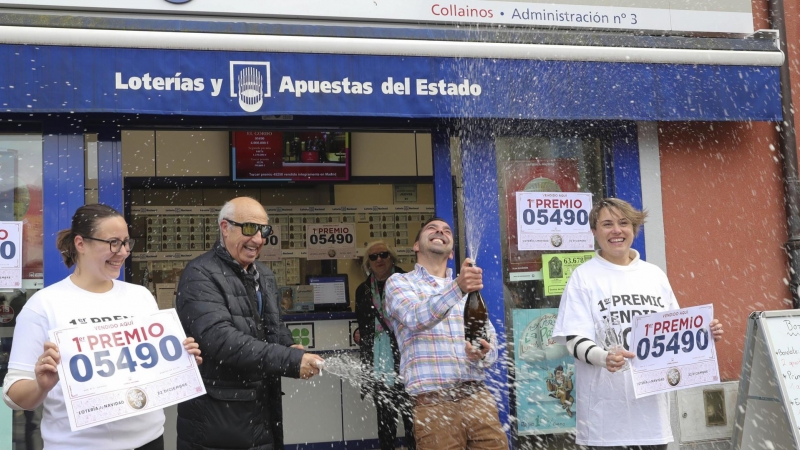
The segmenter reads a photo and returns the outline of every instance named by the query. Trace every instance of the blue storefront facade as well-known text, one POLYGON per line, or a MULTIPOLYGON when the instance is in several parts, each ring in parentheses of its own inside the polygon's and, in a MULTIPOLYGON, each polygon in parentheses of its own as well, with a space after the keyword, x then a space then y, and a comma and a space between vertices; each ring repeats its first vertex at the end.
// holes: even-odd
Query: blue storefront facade
MULTIPOLYGON (((188 24, 180 19, 161 23, 155 31, 152 20, 125 19, 125 30, 16 27, 17 34, 0 45, 0 133, 39 132, 42 140, 43 285, 49 285, 69 275, 53 243, 57 232, 68 227, 74 210, 85 203, 86 155, 84 134, 97 134, 97 201, 127 212, 122 165, 122 133, 129 128, 253 129, 274 127, 273 118, 292 116, 299 126, 351 127, 364 130, 417 129, 430 133, 435 214, 457 224, 480 216, 482 236, 477 259, 484 271, 484 294, 498 335, 498 347, 512 351, 509 275, 502 184, 503 161, 497 138, 551 135, 558 139, 602 140, 599 166, 591 168, 604 183, 593 187, 594 193, 623 198, 642 208, 643 193, 659 182, 642 178, 639 144, 643 126, 656 122, 776 122, 781 120, 779 64, 784 60, 771 41, 746 42, 742 39, 708 39, 708 48, 698 49, 704 38, 695 38, 691 48, 626 47, 618 45, 585 46, 497 42, 498 48, 467 32, 446 41, 469 51, 436 48, 430 38, 444 32, 409 29, 404 37, 391 28, 366 33, 332 27, 328 37, 311 25, 301 28, 307 35, 290 36, 253 33, 232 33, 206 21, 201 30, 181 31, 188 24), (191 44, 195 34, 208 39, 217 31, 221 35, 217 44, 191 44), (334 40, 336 51, 313 51, 316 41, 334 40), (356 45, 372 41, 378 50, 364 50, 356 45), (282 51, 280 47, 309 50, 282 51)), ((502 423, 507 426, 514 446, 524 446, 517 431, 513 376, 507 365, 498 363, 488 375, 496 394, 502 423)), ((634 247, 647 259, 646 232, 639 236, 634 247)), ((336 448, 359 448, 360 443, 335 443, 336 448)))

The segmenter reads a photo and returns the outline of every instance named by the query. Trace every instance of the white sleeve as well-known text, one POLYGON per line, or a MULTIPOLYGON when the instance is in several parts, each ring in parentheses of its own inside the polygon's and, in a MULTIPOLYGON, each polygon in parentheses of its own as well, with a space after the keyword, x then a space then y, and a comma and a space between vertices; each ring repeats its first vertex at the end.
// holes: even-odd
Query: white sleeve
POLYGON ((580 267, 574 271, 567 284, 561 298, 558 314, 552 336, 559 344, 566 345, 568 336, 579 336, 592 339, 596 334, 594 321, 592 312, 591 297, 581 284, 580 267))
POLYGON ((600 367, 605 367, 608 354, 608 351, 605 350, 593 341, 587 338, 579 336, 570 336, 567 341, 567 349, 576 359, 600 367))
POLYGON ((35 380, 35 376, 34 372, 25 371, 17 369, 9 369, 5 377, 3 385, 3 399, 5 404, 13 410, 25 410, 15 403, 7 394, 9 389, 15 382, 23 380, 35 380))
POLYGON ((9 369, 16 369, 28 372, 34 372, 36 362, 38 358, 44 351, 44 343, 49 340, 48 333, 50 325, 47 317, 38 311, 39 303, 34 301, 33 296, 18 315, 14 333, 14 338, 9 360, 9 369))

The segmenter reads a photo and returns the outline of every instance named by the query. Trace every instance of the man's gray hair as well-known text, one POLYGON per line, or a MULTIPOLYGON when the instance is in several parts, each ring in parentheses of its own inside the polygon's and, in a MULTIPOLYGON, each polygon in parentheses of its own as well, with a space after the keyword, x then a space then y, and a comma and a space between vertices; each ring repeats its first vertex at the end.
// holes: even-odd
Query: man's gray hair
POLYGON ((219 212, 217 224, 221 224, 224 219, 236 216, 235 215, 235 204, 230 201, 226 201, 223 205, 219 212))
MULTIPOLYGON (((222 236, 220 224, 226 219, 228 219, 232 217, 236 217, 236 209, 235 204, 231 201, 225 202, 220 210, 218 217, 217 224, 219 228, 219 236, 221 241, 222 236)), ((258 201, 251 197, 247 197, 255 201, 258 201)))

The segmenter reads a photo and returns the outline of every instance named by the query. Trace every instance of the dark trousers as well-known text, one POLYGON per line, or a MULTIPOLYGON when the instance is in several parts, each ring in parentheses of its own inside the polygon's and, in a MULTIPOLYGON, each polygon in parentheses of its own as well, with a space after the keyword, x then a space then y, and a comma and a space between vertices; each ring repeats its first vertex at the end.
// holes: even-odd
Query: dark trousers
POLYGON ((398 414, 402 417, 405 434, 406 447, 410 450, 416 450, 414 434, 413 411, 413 406, 408 395, 405 391, 404 386, 396 384, 391 387, 377 381, 374 385, 375 391, 373 395, 377 412, 379 442, 381 450, 394 450, 394 442, 397 434, 398 414))
POLYGON ((134 450, 164 450, 164 442, 163 435, 150 442, 134 450))

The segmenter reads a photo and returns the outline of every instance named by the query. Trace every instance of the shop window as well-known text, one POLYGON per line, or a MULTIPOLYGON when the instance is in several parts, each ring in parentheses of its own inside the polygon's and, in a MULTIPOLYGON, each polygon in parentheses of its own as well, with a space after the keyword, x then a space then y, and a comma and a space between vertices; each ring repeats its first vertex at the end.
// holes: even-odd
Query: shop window
POLYGON ((573 269, 593 254, 594 242, 590 235, 583 243, 586 248, 578 250, 566 244, 568 237, 555 232, 543 236, 518 235, 517 214, 526 205, 516 205, 518 192, 538 194, 518 198, 531 199, 542 197, 538 193, 570 193, 559 198, 583 198, 587 204, 579 220, 574 211, 549 217, 530 216, 532 220, 548 221, 587 220, 593 199, 601 198, 604 191, 604 158, 610 145, 610 139, 601 132, 590 132, 563 127, 542 127, 541 132, 522 135, 499 132, 495 140, 496 152, 502 250, 506 335, 513 344, 508 346, 515 367, 510 372, 515 388, 511 391, 512 410, 517 418, 517 433, 522 443, 540 439, 569 442, 575 423, 574 392, 571 387, 574 380, 574 362, 564 346, 557 345, 550 339, 564 285, 573 269))
POLYGON ((347 296, 354 305, 355 290, 366 278, 358 257, 369 242, 380 240, 395 248, 398 254, 397 265, 406 271, 414 268, 413 239, 422 223, 433 215, 433 186, 429 177, 420 176, 419 158, 431 158, 430 134, 407 132, 389 133, 306 131, 157 131, 123 130, 122 135, 122 163, 131 235, 137 242, 132 254, 126 280, 149 287, 162 309, 173 307, 176 286, 187 263, 212 248, 219 235, 217 213, 224 202, 238 196, 248 196, 258 200, 267 210, 274 234, 258 258, 274 272, 288 312, 301 313, 307 308, 310 277, 346 275, 349 287, 347 296), (308 256, 308 227, 347 224, 353 225, 352 238, 335 233, 326 235, 342 241, 320 255, 308 256), (386 171, 386 158, 399 151, 412 163, 401 173, 386 171), (320 181, 308 181, 313 176, 320 181))
MULTIPOLYGON (((9 358, 13 341, 13 335, 17 317, 27 301, 43 284, 42 149, 42 134, 0 134, 0 221, 22 222, 22 235, 18 247, 22 257, 21 289, 0 287, 0 387, 7 372, 9 358)), ((42 448, 38 425, 41 415, 41 408, 37 411, 28 412, 12 411, 12 441, 17 448, 42 448)), ((0 429, 8 428, 8 424, 0 424, 0 429)), ((5 404, 0 404, 0 408, 6 408, 5 404)))

